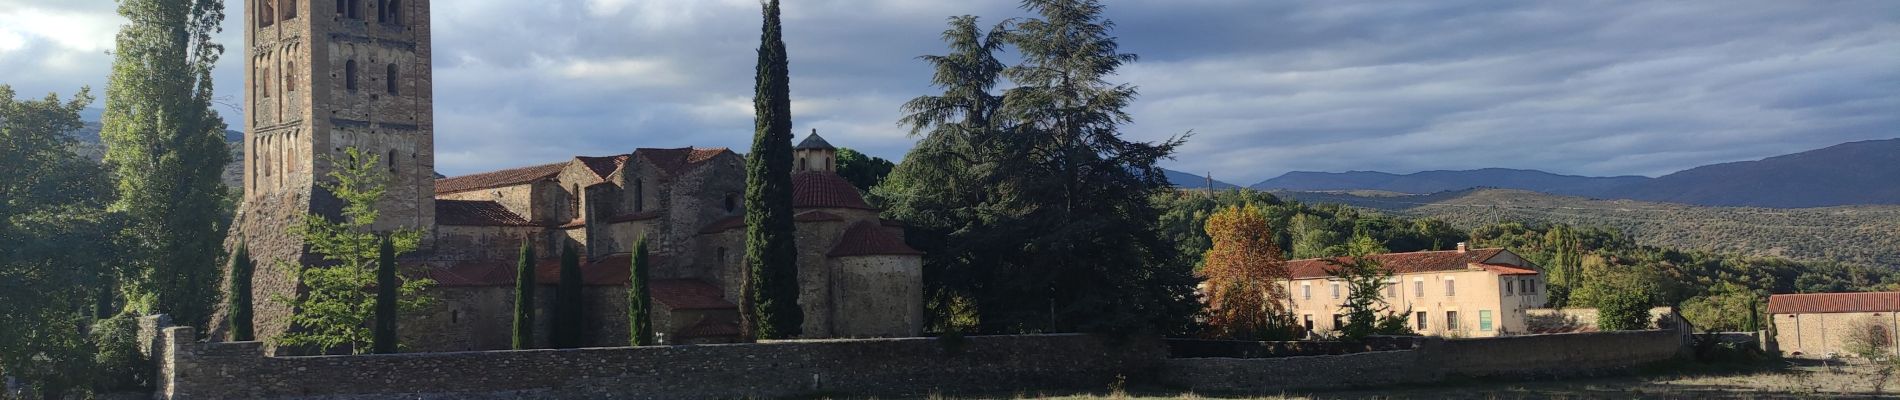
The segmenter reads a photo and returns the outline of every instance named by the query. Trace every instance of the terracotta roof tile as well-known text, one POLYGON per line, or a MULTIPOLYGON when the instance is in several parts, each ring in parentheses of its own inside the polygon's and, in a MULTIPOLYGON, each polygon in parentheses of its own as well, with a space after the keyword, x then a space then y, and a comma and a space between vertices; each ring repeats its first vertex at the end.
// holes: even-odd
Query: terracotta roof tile
POLYGON ((607 180, 613 173, 619 171, 626 163, 630 155, 623 154, 619 155, 596 157, 580 156, 574 157, 587 167, 599 178, 603 181, 607 180))
POLYGON ((865 256, 872 255, 920 255, 925 254, 909 246, 901 239, 880 224, 865 220, 854 225, 845 232, 831 251, 827 255, 831 257, 865 256))
POLYGON ((1900 312, 1900 292, 1870 292, 1866 293, 1827 293, 1805 294, 1780 294, 1770 296, 1766 311, 1771 314, 1824 313, 1869 312, 1900 312))
MULTIPOLYGON (((1381 254, 1372 257, 1382 265, 1397 274, 1459 270, 1468 268, 1469 264, 1482 264, 1503 252, 1500 247, 1490 249, 1472 249, 1465 252, 1460 252, 1455 250, 1381 254)), ((1327 270, 1337 268, 1323 259, 1288 260, 1285 267, 1293 279, 1302 279, 1328 277, 1327 270)), ((1339 257, 1330 259, 1341 262, 1350 261, 1349 257, 1339 257)))
POLYGON ((686 339, 720 337, 732 337, 741 334, 739 326, 736 321, 721 320, 713 318, 705 318, 695 325, 682 330, 675 335, 679 338, 686 339))
POLYGON ((856 187, 835 173, 814 171, 797 173, 793 177, 794 201, 792 205, 796 208, 843 208, 874 209, 865 202, 856 187))
POLYGON ((633 156, 645 159, 668 175, 676 175, 686 171, 688 167, 708 161, 722 154, 730 153, 730 149, 722 148, 679 148, 669 149, 641 148, 634 151, 633 156))
POLYGON ((450 200, 435 200, 436 222, 441 225, 474 226, 536 226, 498 203, 490 201, 450 200))
POLYGON ((729 216, 713 222, 700 230, 699 234, 712 234, 745 227, 746 223, 743 216, 729 216))
POLYGON ((673 310, 699 310, 736 309, 736 306, 723 298, 724 292, 720 287, 707 282, 695 279, 663 279, 653 281, 649 286, 649 292, 653 299, 673 310))
POLYGON ((560 172, 568 163, 563 162, 518 168, 440 179, 436 181, 435 194, 446 194, 516 185, 551 178, 560 172))
POLYGON ((795 222, 816 222, 845 221, 844 217, 835 214, 822 211, 816 210, 795 214, 795 222))

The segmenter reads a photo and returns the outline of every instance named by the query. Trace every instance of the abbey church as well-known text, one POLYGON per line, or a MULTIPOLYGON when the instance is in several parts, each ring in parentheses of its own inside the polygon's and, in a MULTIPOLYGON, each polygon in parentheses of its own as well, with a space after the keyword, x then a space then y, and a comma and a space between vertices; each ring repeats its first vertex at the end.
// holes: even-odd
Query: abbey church
MULTIPOLYGON (((745 280, 744 157, 725 148, 640 148, 638 143, 598 143, 596 154, 497 171, 439 179, 434 174, 434 131, 429 0, 253 0, 246 20, 246 117, 244 197, 229 241, 246 243, 257 268, 253 284, 256 336, 266 339, 292 328, 287 321, 294 311, 270 298, 301 293, 291 267, 323 263, 286 230, 305 214, 337 215, 342 204, 318 185, 336 167, 327 161, 351 147, 379 156, 391 179, 374 230, 419 229, 427 233, 421 250, 403 257, 404 268, 439 282, 429 294, 438 300, 428 312, 403 316, 401 338, 407 352, 509 349, 518 251, 525 243, 537 252, 538 315, 548 317, 561 247, 572 244, 582 256, 588 345, 618 346, 627 344, 626 290, 631 250, 637 239, 647 238, 652 254, 653 324, 663 344, 734 342, 739 339, 739 305, 745 280)), ((922 331, 922 253, 905 245, 902 226, 883 219, 836 170, 835 148, 814 132, 797 142, 793 172, 800 292, 805 338, 915 336, 922 331)), ((548 320, 537 320, 537 341, 547 342, 548 320)), ((628 138, 652 135, 630 131, 628 138)))

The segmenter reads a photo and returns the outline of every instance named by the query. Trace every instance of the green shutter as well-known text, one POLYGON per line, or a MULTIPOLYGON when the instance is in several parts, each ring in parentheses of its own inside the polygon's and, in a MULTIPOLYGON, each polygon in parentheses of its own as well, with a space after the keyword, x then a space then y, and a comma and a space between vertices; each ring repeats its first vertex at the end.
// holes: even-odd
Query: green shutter
POLYGON ((1489 310, 1481 310, 1479 314, 1480 331, 1490 331, 1493 329, 1492 320, 1492 312, 1489 310))

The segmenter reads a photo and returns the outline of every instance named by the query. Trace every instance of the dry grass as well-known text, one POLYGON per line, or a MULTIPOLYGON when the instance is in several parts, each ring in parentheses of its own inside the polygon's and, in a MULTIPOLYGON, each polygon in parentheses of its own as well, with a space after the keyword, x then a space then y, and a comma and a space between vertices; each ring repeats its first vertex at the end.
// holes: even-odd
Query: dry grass
POLYGON ((1659 373, 1640 376, 1562 380, 1500 382, 1470 381, 1418 386, 1406 386, 1359 390, 1229 395, 1202 394, 1158 389, 1147 390, 1132 388, 1125 391, 1107 388, 1096 393, 1076 394, 1020 393, 983 397, 933 395, 928 399, 1048 399, 1071 400, 1246 399, 1466 399, 1480 400, 1503 399, 1676 399, 1691 398, 1782 399, 1895 398, 1900 387, 1890 380, 1883 394, 1874 394, 1875 376, 1870 366, 1778 366, 1752 371, 1727 372, 1659 373))

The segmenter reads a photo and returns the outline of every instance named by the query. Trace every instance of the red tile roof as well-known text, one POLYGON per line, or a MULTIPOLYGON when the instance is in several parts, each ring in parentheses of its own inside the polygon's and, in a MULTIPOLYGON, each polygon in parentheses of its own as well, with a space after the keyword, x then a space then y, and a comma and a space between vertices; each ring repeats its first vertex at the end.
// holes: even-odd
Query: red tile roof
POLYGON ((579 156, 575 158, 587 167, 599 178, 604 181, 615 172, 619 171, 625 164, 630 155, 623 154, 610 156, 596 157, 579 156))
POLYGON ((702 228, 699 232, 701 234, 712 234, 745 227, 746 223, 743 216, 729 216, 713 222, 702 228))
POLYGON ((1870 292, 1868 293, 1828 293, 1806 294, 1780 294, 1771 296, 1766 311, 1771 314, 1874 312, 1900 312, 1900 292, 1870 292))
MULTIPOLYGON (((1461 253, 1455 250, 1381 254, 1372 257, 1382 265, 1396 274, 1460 270, 1468 268, 1469 264, 1477 263, 1482 264, 1495 257, 1505 250, 1499 248, 1473 249, 1461 253)), ((1293 279, 1305 279, 1331 276, 1326 271, 1337 268, 1323 259, 1288 260, 1285 267, 1293 279)), ((1349 257, 1338 257, 1330 260, 1341 262, 1350 261, 1349 257)))
POLYGON ((1537 275, 1539 272, 1510 265, 1492 264, 1479 264, 1478 267, 1498 274, 1502 276, 1527 275, 1537 275))
POLYGON ((845 221, 844 217, 834 214, 822 211, 815 210, 796 214, 795 217, 795 222, 816 222, 839 221, 845 221))
POLYGON ((925 254, 909 246, 896 235, 886 228, 877 223, 865 221, 856 224, 849 228, 834 247, 827 255, 831 257, 865 256, 874 255, 920 255, 925 254))
POLYGON ((724 292, 720 287, 707 282, 695 279, 662 279, 651 282, 649 289, 650 294, 653 299, 673 310, 703 310, 736 309, 736 306, 723 298, 724 292))
POLYGON ((643 158, 669 175, 676 175, 685 171, 688 167, 708 161, 722 154, 731 153, 730 149, 722 148, 683 148, 667 149, 641 148, 634 151, 633 156, 643 158))
POLYGON ((737 322, 712 318, 705 318, 695 325, 682 330, 675 336, 682 339, 687 339, 717 337, 730 337, 739 335, 741 333, 737 322))
POLYGON ((857 188, 840 176, 830 172, 812 172, 795 173, 793 177, 794 200, 792 205, 796 208, 845 208, 874 209, 865 202, 857 188))
POLYGON ((536 226, 498 203, 490 201, 450 200, 435 200, 436 222, 440 225, 473 226, 536 226))
POLYGON ((565 162, 494 171, 485 173, 446 178, 437 180, 435 190, 438 195, 517 185, 554 177, 566 166, 565 162))

